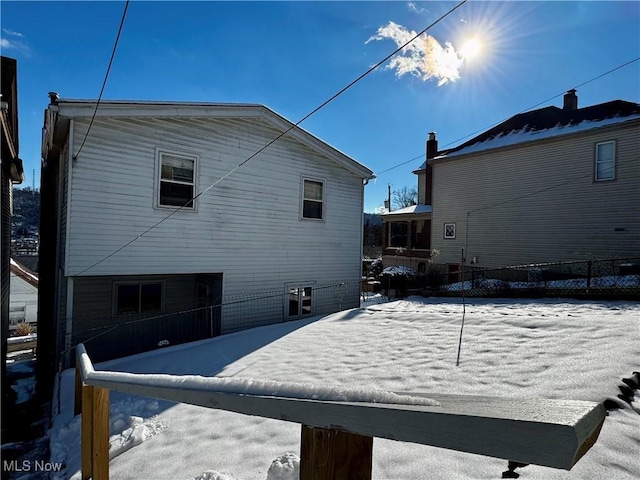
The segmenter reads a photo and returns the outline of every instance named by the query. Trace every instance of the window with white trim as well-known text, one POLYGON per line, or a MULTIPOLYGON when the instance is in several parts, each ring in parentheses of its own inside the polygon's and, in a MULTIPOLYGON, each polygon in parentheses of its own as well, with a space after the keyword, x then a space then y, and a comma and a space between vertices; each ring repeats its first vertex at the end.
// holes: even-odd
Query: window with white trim
POLYGON ((162 311, 163 284, 159 282, 153 283, 124 283, 115 285, 115 311, 118 316, 131 315, 147 313, 157 313, 162 311))
POLYGON ((443 235, 445 239, 455 239, 456 237, 456 224, 454 223, 445 223, 443 227, 443 235))
POLYGON ((287 292, 288 290, 286 309, 287 307, 287 318, 300 318, 312 315, 313 311, 313 286, 309 285, 287 285, 287 292))
POLYGON ((595 155, 595 181, 615 180, 615 142, 612 141, 598 143, 596 144, 595 155))
POLYGON ((303 178, 302 211, 302 218, 320 220, 324 219, 324 181, 303 178))
POLYGON ((188 209, 194 209, 193 199, 195 195, 196 161, 196 157, 159 151, 158 154, 158 169, 159 173, 158 177, 158 192, 157 205, 163 207, 182 207, 188 209))

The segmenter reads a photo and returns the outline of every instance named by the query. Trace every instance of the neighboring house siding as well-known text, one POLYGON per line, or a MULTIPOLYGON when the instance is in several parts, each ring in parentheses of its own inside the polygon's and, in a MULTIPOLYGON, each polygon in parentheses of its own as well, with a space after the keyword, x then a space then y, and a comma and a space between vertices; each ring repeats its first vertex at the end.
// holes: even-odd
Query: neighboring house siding
POLYGON ((434 162, 434 205, 432 227, 432 247, 440 251, 439 263, 459 263, 463 247, 468 262, 475 256, 479 266, 486 267, 542 262, 585 260, 591 257, 602 258, 636 256, 640 253, 640 158, 640 122, 632 121, 625 126, 607 127, 582 133, 469 155, 434 162), (603 182, 594 182, 594 155, 596 142, 616 141, 616 180, 603 182), (444 239, 444 223, 456 223, 456 239, 444 239))
MULTIPOLYGON (((196 200, 196 211, 180 211, 125 249, 86 272, 82 271, 109 255, 170 214, 174 210, 155 207, 156 148, 198 157, 196 191, 202 191, 281 133, 262 121, 255 119, 211 119, 195 118, 165 119, 97 118, 79 158, 73 163, 68 260, 68 275, 122 275, 184 273, 224 273, 224 294, 283 287, 287 281, 314 282, 358 281, 360 272, 362 208, 362 179, 322 157, 297 141, 284 137, 196 200), (302 176, 325 181, 325 221, 300 220, 302 176)), ((88 120, 78 119, 74 123, 74 151, 78 150, 88 126, 88 120)), ((348 301, 348 306, 355 306, 356 297, 348 301)))

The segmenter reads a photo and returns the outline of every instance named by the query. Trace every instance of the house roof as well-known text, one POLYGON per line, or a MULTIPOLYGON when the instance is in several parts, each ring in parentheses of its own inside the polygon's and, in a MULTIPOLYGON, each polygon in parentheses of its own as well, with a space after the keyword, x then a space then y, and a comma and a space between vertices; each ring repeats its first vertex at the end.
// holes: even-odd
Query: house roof
MULTIPOLYGON (((484 132, 464 143, 451 149, 440 151, 435 159, 449 158, 461 155, 538 140, 540 139, 569 134, 622 123, 640 118, 640 104, 621 100, 615 100, 609 102, 572 110, 564 109, 553 106, 518 114, 484 132)), ((424 162, 418 170, 424 169, 426 164, 424 162)))
POLYGON ((96 100, 78 99, 59 99, 54 100, 48 109, 56 112, 59 120, 81 117, 92 117, 95 111, 96 117, 145 117, 150 118, 169 117, 214 118, 256 118, 264 120, 282 132, 289 130, 287 135, 296 139, 313 150, 327 157, 348 170, 364 179, 373 178, 373 171, 329 144, 291 122, 264 105, 244 103, 175 102, 171 101, 141 101, 101 100, 96 111, 96 100))
POLYGON ((430 205, 418 204, 420 205, 415 205, 403 208, 382 214, 380 215, 383 216, 396 215, 411 214, 432 213, 432 206, 430 205))

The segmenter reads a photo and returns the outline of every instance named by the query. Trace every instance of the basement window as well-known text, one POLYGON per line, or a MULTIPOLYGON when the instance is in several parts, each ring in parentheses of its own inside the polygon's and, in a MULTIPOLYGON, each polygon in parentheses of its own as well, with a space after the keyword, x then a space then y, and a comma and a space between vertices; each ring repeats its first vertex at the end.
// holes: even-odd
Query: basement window
POLYGON ((158 313, 162 311, 162 305, 163 283, 138 283, 136 284, 118 284, 116 287, 116 314, 120 316, 147 313, 158 313))

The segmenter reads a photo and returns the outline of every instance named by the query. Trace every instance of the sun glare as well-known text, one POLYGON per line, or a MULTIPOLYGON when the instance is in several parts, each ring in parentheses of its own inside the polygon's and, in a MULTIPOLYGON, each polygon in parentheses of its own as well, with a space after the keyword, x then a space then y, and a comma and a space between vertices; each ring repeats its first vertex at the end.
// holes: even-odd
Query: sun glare
POLYGON ((481 42, 477 38, 473 38, 465 41, 465 42, 459 52, 462 58, 466 60, 469 60, 479 56, 481 52, 482 48, 481 42))

